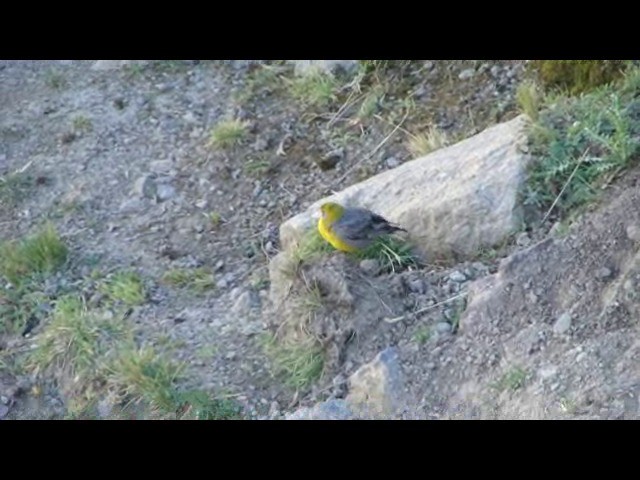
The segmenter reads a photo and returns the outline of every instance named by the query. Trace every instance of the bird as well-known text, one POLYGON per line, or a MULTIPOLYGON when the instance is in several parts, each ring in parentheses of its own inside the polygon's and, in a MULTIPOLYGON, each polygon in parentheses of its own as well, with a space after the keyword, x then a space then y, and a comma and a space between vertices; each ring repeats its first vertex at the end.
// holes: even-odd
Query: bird
POLYGON ((359 207, 345 207, 335 202, 327 202, 320 206, 321 214, 317 226, 320 235, 336 249, 344 252, 353 253, 365 249, 381 236, 399 231, 408 232, 403 228, 392 224, 381 216, 365 208, 359 207))

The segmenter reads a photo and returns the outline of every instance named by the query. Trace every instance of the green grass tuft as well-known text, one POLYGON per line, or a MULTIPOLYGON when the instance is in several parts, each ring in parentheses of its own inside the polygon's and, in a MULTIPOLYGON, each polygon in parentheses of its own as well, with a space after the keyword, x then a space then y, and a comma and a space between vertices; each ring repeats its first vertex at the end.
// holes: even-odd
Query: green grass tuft
POLYGON ((506 391, 507 390, 513 392, 523 387, 527 376, 527 371, 519 367, 514 367, 503 375, 498 382, 493 385, 493 388, 500 392, 506 391))
POLYGON ((372 259, 376 259, 383 270, 395 272, 397 270, 402 270, 412 266, 417 267, 419 264, 419 260, 413 251, 413 247, 409 244, 399 239, 392 236, 386 236, 384 237, 379 237, 371 246, 364 250, 355 254, 357 258, 363 259, 367 258, 372 259))
POLYGON ((301 339, 285 341, 279 340, 272 336, 268 336, 263 338, 263 344, 266 354, 270 358, 274 374, 282 378, 286 385, 297 390, 307 388, 321 376, 323 369, 324 359, 322 350, 315 339, 308 337, 301 339))
POLYGON ((304 75, 288 81, 290 92, 294 99, 300 102, 307 107, 320 108, 324 108, 337 99, 337 92, 339 87, 339 83, 334 77, 319 70, 314 70, 304 75))
POLYGON ((213 128, 210 134, 209 145, 214 148, 225 149, 235 146, 247 135, 247 123, 237 119, 222 120, 213 128))
POLYGON ((168 271, 163 275, 162 280, 163 282, 179 288, 185 288, 193 291, 199 294, 203 293, 214 288, 215 284, 213 275, 208 269, 200 267, 202 268, 188 269, 173 269, 168 271))
POLYGON ((101 286, 102 293, 106 295, 111 301, 123 304, 129 306, 139 305, 145 302, 146 298, 146 292, 142 281, 138 274, 131 272, 119 272, 108 278, 101 286))
POLYGON ((68 249, 52 225, 48 224, 38 233, 20 242, 7 242, 0 245, 0 276, 4 277, 15 286, 19 286, 32 277, 51 273, 62 266, 67 261, 68 249))
POLYGON ((524 82, 518 86, 516 93, 516 100, 521 111, 523 113, 533 122, 537 121, 542 99, 540 90, 536 83, 532 82, 524 82))
POLYGON ((540 80, 545 88, 555 88, 565 90, 572 94, 580 94, 617 80, 622 74, 628 63, 618 60, 536 60, 531 63, 531 68, 537 71, 540 80))

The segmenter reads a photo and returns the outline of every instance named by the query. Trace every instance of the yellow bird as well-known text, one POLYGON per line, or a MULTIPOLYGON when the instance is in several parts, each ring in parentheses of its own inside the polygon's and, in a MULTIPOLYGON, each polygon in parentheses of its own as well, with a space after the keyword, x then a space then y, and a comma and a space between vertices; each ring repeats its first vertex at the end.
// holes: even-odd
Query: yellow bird
POLYGON ((318 230, 322 237, 337 249, 346 252, 356 252, 366 248, 381 235, 390 234, 397 231, 407 231, 404 229, 393 225, 381 216, 367 209, 358 207, 345 207, 336 203, 331 202, 320 205, 321 216, 318 222, 318 230))

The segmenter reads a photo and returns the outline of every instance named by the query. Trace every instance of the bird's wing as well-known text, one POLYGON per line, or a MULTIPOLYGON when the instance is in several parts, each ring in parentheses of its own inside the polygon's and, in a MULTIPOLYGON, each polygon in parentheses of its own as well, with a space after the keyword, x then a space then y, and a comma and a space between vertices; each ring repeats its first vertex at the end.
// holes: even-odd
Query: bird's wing
POLYGON ((364 240, 373 238, 377 235, 375 225, 380 222, 374 219, 376 215, 366 209, 358 208, 350 208, 344 210, 342 217, 335 222, 333 227, 337 234, 347 240, 364 240))

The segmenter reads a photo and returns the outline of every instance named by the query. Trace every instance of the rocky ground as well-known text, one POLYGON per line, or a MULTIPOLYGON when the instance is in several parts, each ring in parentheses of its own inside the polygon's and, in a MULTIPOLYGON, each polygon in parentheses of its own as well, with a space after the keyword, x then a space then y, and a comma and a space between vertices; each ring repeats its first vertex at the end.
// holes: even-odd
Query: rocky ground
MULTIPOLYGON (((25 180, 15 201, 0 204, 0 240, 21 238, 49 219, 72 249, 68 268, 50 279, 50 299, 73 286, 91 299, 99 294, 92 278, 124 269, 139 273, 149 297, 127 317, 143 342, 151 344, 187 365, 181 384, 236 400, 249 418, 280 418, 299 407, 346 396, 347 378, 388 346, 395 346, 406 382, 403 387, 406 418, 497 417, 559 418, 569 416, 616 418, 638 415, 638 391, 633 360, 637 354, 634 291, 638 215, 634 173, 618 185, 601 211, 587 217, 564 237, 545 240, 548 228, 465 263, 427 265, 381 276, 336 254, 321 273, 336 271, 340 277, 357 278, 362 291, 348 307, 377 313, 373 322, 346 325, 342 316, 318 327, 317 335, 329 340, 324 375, 311 389, 294 390, 273 373, 262 336, 275 321, 269 301, 269 262, 279 251, 278 225, 323 197, 416 157, 408 147, 409 136, 435 124, 453 143, 515 116, 515 89, 525 73, 522 62, 420 62, 362 78, 361 84, 341 79, 338 96, 324 105, 305 103, 305 97, 293 94, 291 67, 277 63, 265 68, 250 62, 160 61, 107 70, 92 70, 93 61, 1 61, 0 66, 0 176, 20 171, 25 180), (168 270, 202 268, 214 273, 214 286, 202 293, 174 287, 161 280, 168 270), (210 131, 228 117, 246 121, 246 132, 240 144, 227 149, 211 148, 210 131), (384 91, 365 113, 362 98, 372 91, 384 91), (498 267, 498 257, 521 249, 498 267)), ((33 394, 34 377, 5 368, 0 379, 4 398, 3 417, 64 416, 65 399, 51 382, 42 395, 33 394)), ((27 335, 3 335, 3 351, 26 349, 47 325, 46 317, 27 335)))

